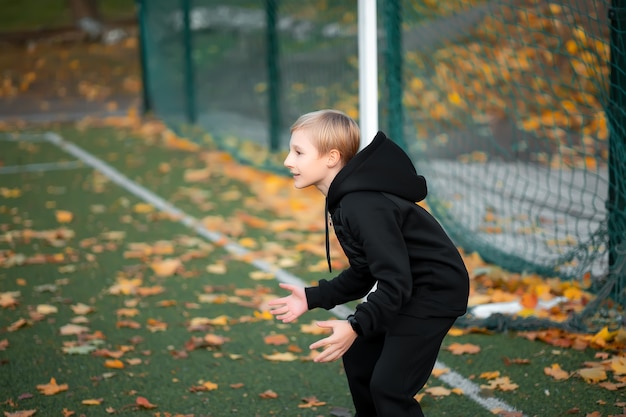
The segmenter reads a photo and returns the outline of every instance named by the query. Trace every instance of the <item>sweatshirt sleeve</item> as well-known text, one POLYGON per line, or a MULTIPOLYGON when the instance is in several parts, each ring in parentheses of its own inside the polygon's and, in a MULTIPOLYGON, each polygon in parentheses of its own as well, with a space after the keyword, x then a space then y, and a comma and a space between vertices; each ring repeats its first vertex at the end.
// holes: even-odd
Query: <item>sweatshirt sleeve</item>
POLYGON ((400 209, 390 200, 379 193, 369 193, 348 194, 342 202, 343 216, 350 234, 362 248, 371 276, 377 283, 377 289, 368 296, 367 301, 358 305, 355 314, 356 319, 361 327, 365 336, 384 329, 411 297, 413 282, 409 255, 402 230, 402 219, 400 209))
POLYGON ((375 283, 374 279, 370 276, 363 276, 355 271, 353 268, 348 268, 330 281, 324 279, 319 281, 318 286, 305 288, 305 292, 309 310, 315 308, 321 307, 327 310, 331 309, 338 305, 364 297, 371 289, 375 283))

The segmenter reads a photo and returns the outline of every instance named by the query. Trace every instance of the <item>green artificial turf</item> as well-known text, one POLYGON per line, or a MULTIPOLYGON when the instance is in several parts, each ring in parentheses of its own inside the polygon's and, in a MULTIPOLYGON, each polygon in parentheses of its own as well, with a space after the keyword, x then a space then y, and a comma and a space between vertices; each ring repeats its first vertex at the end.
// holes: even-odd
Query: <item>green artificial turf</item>
MULTIPOLYGON (((0 350, 0 410, 7 413, 36 408, 37 415, 60 416, 65 409, 87 416, 125 415, 262 416, 343 416, 351 409, 351 401, 340 363, 316 364, 306 359, 309 344, 323 336, 302 333, 300 325, 334 317, 326 311, 309 312, 294 324, 287 325, 263 318, 260 308, 263 294, 283 294, 275 280, 254 280, 250 274, 255 268, 214 242, 206 241, 176 219, 139 209, 143 201, 86 166, 73 169, 0 174, 0 189, 20 191, 0 193, 0 251, 40 262, 0 267, 0 293, 19 292, 18 305, 0 309, 0 347, 5 339, 9 345, 0 350), (121 358, 124 369, 106 368, 107 357, 64 353, 63 347, 86 336, 62 335, 59 330, 77 316, 71 308, 79 303, 93 307, 93 312, 86 314, 88 333, 105 336, 96 348, 112 351, 128 350, 121 358), (185 257, 184 266, 171 276, 159 276, 149 267, 159 256, 127 257, 137 243, 153 246, 167 241, 174 250, 161 258, 185 257), (161 287, 163 291, 155 295, 115 294, 118 277, 141 278, 143 287, 161 287), (184 350, 191 339, 209 334, 228 338, 223 345, 184 350), (194 331, 187 328, 192 318, 212 318, 229 317, 229 325, 209 325, 194 331), (69 389, 48 397, 38 392, 37 385, 48 384, 52 378, 69 389), (267 355, 288 352, 288 346, 300 348, 294 361, 279 362, 266 359, 267 355), (263 337, 281 333, 289 338, 289 345, 268 345, 263 337), (71 223, 58 223, 55 210, 66 210, 74 214, 71 223), (53 305, 58 311, 41 317, 33 313, 42 305, 53 305), (149 409, 136 406, 137 397, 144 397, 157 408, 149 409), (222 263, 227 266, 224 274, 208 272, 207 267, 222 263), (309 408, 300 408, 310 396, 325 404, 309 408), (196 389, 207 381, 218 385, 210 392, 196 389), (168 326, 160 331, 149 327, 152 319, 168 326), (137 308, 135 317, 119 316, 127 308, 137 308), (9 328, 23 318, 29 323, 11 332, 9 328), (222 302, 207 302, 206 295, 220 295, 222 302), (135 322, 140 328, 120 326, 125 319, 135 322), (58 230, 64 228, 74 233, 65 240, 58 230), (85 405, 84 400, 103 399, 99 405, 85 405), (277 398, 261 398, 271 390, 277 398)), ((499 398, 530 416, 587 415, 595 411, 604 416, 619 414, 623 391, 612 392, 574 376, 559 382, 544 374, 544 368, 556 363, 572 374, 598 352, 562 349, 509 334, 476 334, 446 337, 440 359, 448 368, 479 385, 488 384, 481 374, 498 371, 520 387, 510 391, 482 389, 481 396, 499 398), (454 355, 446 349, 453 343, 471 343, 481 347, 477 354, 454 355), (507 359, 524 359, 523 363, 507 363, 507 359)), ((217 173, 203 183, 185 183, 184 170, 204 167, 197 153, 173 150, 113 128, 76 129, 59 125, 55 131, 195 218, 218 214, 226 219, 243 209, 270 222, 278 217, 267 208, 242 205, 242 201, 255 198, 248 184, 217 173), (208 208, 183 191, 192 187, 213 204, 208 208), (219 200, 226 190, 240 192, 241 198, 230 201, 219 200), (167 163, 170 169, 163 173, 162 164, 167 163)), ((47 142, 0 140, 2 167, 76 160, 47 142)), ((488 416, 494 414, 461 393, 438 397, 426 394, 421 401, 427 416, 488 416)), ((287 269, 307 282, 330 277, 325 272, 310 272, 306 266, 320 261, 315 256, 303 254, 301 262, 287 269)), ((293 245, 286 237, 248 227, 243 234, 260 242, 293 245)), ((447 386, 440 379, 432 376, 427 387, 447 386)))
MULTIPOLYGON (((17 30, 21 31, 28 30, 48 29, 71 25, 73 23, 71 13, 67 1, 59 0, 22 0, 18 1, 12 0, 0 0, 0 31, 7 31, 17 30)), ((134 15, 136 6, 134 0, 98 0, 98 5, 100 13, 105 20, 112 20, 131 17, 134 15)))

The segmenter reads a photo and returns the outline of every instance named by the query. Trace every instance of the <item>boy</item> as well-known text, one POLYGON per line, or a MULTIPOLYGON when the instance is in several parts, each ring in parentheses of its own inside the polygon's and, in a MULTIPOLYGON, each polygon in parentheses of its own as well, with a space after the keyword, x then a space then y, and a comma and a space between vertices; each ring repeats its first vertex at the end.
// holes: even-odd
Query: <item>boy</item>
MULTIPOLYGON (((414 397, 427 381, 434 366, 443 339, 457 318, 466 312, 469 290, 469 277, 459 252, 436 220, 416 203, 424 199, 427 193, 425 179, 417 174, 412 162, 403 150, 379 131, 371 143, 357 154, 360 134, 357 124, 343 113, 335 110, 321 110, 301 116, 292 127, 289 153, 284 163, 293 176, 296 189, 314 186, 326 196, 326 210, 330 215, 336 235, 349 261, 349 267, 331 280, 321 280, 317 286, 304 288, 286 284, 281 284, 291 295, 269 301, 273 314, 285 323, 292 322, 309 309, 319 307, 329 309, 349 301, 361 299, 377 286, 346 320, 331 320, 317 323, 332 331, 331 335, 312 344, 311 349, 324 348, 314 361, 327 362, 342 358, 357 417, 387 417, 424 416, 421 407, 414 397)), ((330 270, 330 260, 327 229, 326 246, 330 270)))

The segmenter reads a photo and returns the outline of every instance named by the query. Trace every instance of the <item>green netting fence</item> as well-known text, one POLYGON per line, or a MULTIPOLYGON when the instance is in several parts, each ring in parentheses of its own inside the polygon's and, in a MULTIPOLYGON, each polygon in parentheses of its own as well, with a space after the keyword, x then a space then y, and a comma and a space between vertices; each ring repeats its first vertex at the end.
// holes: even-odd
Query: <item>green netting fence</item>
MULTIPOLYGON (((574 280, 590 277, 597 300, 564 326, 584 328, 583 320, 617 311, 618 323, 626 297, 626 1, 455 0, 378 0, 379 102, 379 126, 410 153, 418 169, 429 180, 429 207, 460 246, 506 269, 574 280)), ((228 0, 152 0, 139 2, 144 72, 144 105, 179 133, 215 144, 243 162, 285 174, 282 162, 289 138, 289 126, 300 114, 322 108, 337 108, 358 119, 358 2, 354 0, 228 0)), ((498 316, 496 327, 547 325, 537 321, 505 322, 498 316)))

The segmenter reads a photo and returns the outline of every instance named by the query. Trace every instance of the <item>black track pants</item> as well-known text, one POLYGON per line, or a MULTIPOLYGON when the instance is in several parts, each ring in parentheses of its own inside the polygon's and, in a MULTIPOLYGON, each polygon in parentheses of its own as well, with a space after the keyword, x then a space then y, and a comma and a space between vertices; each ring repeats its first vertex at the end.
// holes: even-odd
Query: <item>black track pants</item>
POLYGON ((426 384, 435 363, 443 340, 456 318, 417 318, 406 316, 400 316, 387 333, 366 337, 358 337, 352 346, 343 356, 343 362, 354 405, 357 413, 355 417, 423 417, 424 415, 419 404, 414 398, 415 394, 426 384))

